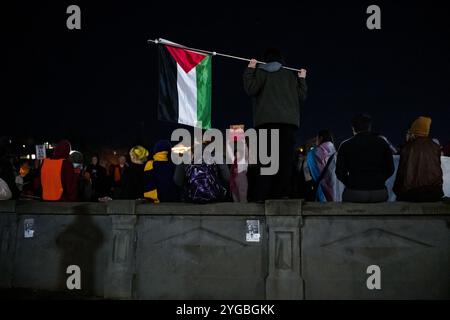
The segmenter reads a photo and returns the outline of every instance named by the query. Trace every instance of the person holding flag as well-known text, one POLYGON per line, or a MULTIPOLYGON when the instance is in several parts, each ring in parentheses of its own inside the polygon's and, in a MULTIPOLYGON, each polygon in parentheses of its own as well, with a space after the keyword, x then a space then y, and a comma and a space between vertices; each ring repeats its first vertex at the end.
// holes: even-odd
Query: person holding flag
POLYGON ((255 130, 268 129, 268 154, 270 154, 270 131, 275 129, 279 130, 279 168, 278 173, 272 176, 259 174, 255 182, 255 195, 257 203, 269 199, 286 198, 290 196, 292 183, 295 139, 294 134, 299 127, 301 103, 305 101, 307 96, 306 69, 300 69, 297 74, 283 67, 284 60, 279 50, 273 48, 266 50, 264 57, 265 63, 260 63, 252 58, 243 75, 244 88, 247 94, 252 98, 253 106, 253 118, 255 130))
MULTIPOLYGON (((285 65, 280 52, 275 49, 268 49, 264 57, 264 62, 212 51, 208 51, 185 46, 160 38, 149 42, 159 45, 159 86, 158 119, 162 121, 167 121, 205 129, 211 129, 211 73, 212 57, 217 56, 250 62, 244 74, 244 87, 247 94, 253 98, 253 113, 255 129, 278 130, 279 134, 279 170, 274 176, 268 176, 260 175, 255 183, 256 188, 256 201, 263 201, 270 198, 285 198, 290 196, 291 180, 293 171, 294 151, 294 133, 299 128, 300 106, 306 98, 307 89, 306 82, 306 70, 292 68, 285 65)), ((263 167, 271 172, 271 167, 263 167)), ((270 144, 269 147, 266 154, 270 154, 270 144)))

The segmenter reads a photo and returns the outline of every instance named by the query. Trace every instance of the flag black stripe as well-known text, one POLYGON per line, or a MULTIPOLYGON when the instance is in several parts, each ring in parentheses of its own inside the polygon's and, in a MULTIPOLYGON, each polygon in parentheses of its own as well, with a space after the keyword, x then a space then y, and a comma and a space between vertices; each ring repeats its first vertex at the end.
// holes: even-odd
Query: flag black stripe
POLYGON ((159 85, 158 120, 178 123, 179 110, 178 105, 177 78, 177 66, 176 62, 166 48, 162 45, 158 45, 159 67, 159 85))

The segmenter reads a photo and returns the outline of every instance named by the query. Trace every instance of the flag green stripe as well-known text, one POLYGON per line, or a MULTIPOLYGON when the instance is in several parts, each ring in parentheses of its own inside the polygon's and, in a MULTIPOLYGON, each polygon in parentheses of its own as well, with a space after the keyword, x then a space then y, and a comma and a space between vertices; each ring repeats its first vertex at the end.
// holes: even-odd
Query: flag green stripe
POLYGON ((207 56, 196 66, 197 84, 197 120, 202 122, 202 128, 207 129, 211 128, 211 95, 212 79, 211 56, 207 56))

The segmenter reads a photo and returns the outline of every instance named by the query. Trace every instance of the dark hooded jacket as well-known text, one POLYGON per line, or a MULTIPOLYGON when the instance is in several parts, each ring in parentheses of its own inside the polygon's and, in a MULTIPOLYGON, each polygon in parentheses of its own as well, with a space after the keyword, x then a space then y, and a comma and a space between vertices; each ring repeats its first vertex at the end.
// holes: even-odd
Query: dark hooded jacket
POLYGON ((77 178, 72 164, 69 160, 70 150, 71 149, 70 142, 66 140, 62 140, 57 144, 51 157, 51 159, 64 159, 61 169, 61 181, 63 189, 63 193, 61 197, 60 201, 64 201, 71 202, 77 201, 77 178))
POLYGON ((300 118, 300 107, 302 102, 306 100, 307 89, 306 80, 297 76, 295 72, 283 69, 281 63, 277 62, 271 62, 264 65, 260 65, 256 68, 247 68, 244 73, 243 78, 245 91, 253 99, 253 118, 255 127, 270 123, 292 124, 299 128, 300 118))
POLYGON ((97 154, 96 156, 99 162, 95 165, 91 164, 87 166, 86 171, 90 174, 92 181, 92 186, 93 190, 92 201, 98 201, 98 199, 106 196, 108 188, 107 173, 104 167, 100 165, 100 158, 97 154))
POLYGON ((134 200, 143 198, 144 194, 144 164, 138 164, 131 162, 130 165, 125 168, 121 180, 121 188, 118 197, 120 199, 125 199, 134 200))

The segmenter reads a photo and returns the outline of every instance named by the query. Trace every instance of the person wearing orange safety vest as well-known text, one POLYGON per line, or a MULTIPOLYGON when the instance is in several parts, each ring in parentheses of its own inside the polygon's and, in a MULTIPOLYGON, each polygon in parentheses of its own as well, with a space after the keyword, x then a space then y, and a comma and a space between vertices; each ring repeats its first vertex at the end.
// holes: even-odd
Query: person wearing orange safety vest
POLYGON ((53 156, 50 158, 44 159, 41 168, 42 201, 66 201, 70 202, 77 201, 77 178, 72 163, 68 160, 71 148, 70 142, 66 140, 63 140, 58 143, 54 150, 53 156))

